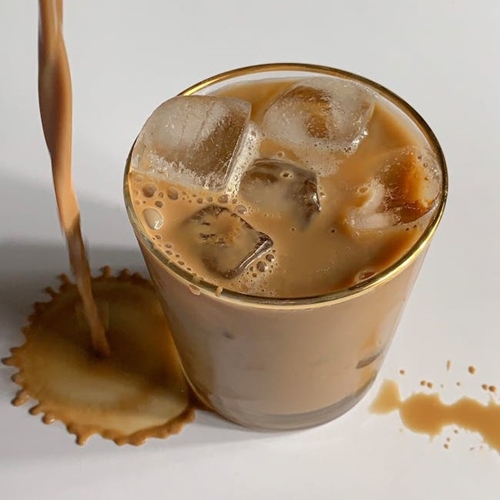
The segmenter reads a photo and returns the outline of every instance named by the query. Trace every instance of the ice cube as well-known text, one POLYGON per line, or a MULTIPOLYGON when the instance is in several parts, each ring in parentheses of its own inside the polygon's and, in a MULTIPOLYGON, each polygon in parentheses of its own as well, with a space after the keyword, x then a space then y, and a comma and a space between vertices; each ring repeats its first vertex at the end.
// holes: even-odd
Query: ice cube
POLYGON ((263 119, 263 131, 267 136, 284 144, 301 157, 301 153, 310 154, 314 149, 325 152, 338 151, 345 153, 353 153, 366 133, 366 128, 374 107, 374 98, 370 91, 357 83, 332 77, 315 77, 295 84, 276 99, 265 112, 263 119))
POLYGON ((172 184, 178 184, 189 187, 202 188, 218 191, 227 188, 240 151, 249 135, 249 140, 255 136, 249 134, 249 123, 251 108, 250 103, 234 98, 203 96, 179 96, 165 102, 156 109, 146 122, 139 135, 133 148, 131 159, 131 168, 167 180, 172 184))
POLYGON ((224 207, 216 205, 209 205, 196 213, 185 222, 184 227, 193 249, 198 249, 202 261, 209 270, 224 278, 231 279, 242 273, 246 268, 252 262, 272 247, 273 242, 269 236, 256 230, 237 214, 224 207))
POLYGON ((320 206, 316 174, 309 170, 279 159, 259 159, 246 171, 241 180, 239 191, 243 198, 267 212, 272 216, 281 216, 285 214, 291 214, 292 218, 298 219, 300 228, 305 228, 313 216, 321 210, 320 206))
POLYGON ((429 154, 414 147, 408 147, 395 150, 375 160, 377 164, 373 168, 374 175, 370 181, 358 188, 354 200, 355 207, 349 212, 348 225, 355 230, 378 230, 401 224, 413 223, 428 213, 434 207, 439 194, 439 173, 435 167, 436 163, 429 154))

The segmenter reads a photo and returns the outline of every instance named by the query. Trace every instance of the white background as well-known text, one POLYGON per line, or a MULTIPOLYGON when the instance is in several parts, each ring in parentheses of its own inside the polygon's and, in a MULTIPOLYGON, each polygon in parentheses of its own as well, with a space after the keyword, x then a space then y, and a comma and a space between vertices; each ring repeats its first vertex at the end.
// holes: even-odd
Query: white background
MULTIPOLYGON (((399 378, 404 396, 419 388, 421 378, 445 385, 442 396, 449 402, 465 394, 487 401, 480 383, 500 384, 499 277, 500 219, 500 2, 493 0, 272 1, 149 1, 89 0, 65 2, 65 33, 73 77, 74 103, 74 175, 93 267, 144 269, 123 206, 121 190, 123 166, 130 146, 144 120, 158 104, 193 83, 224 70, 255 63, 285 61, 320 63, 356 72, 385 85, 403 97, 424 116, 442 143, 448 162, 451 182, 448 206, 381 375, 361 405, 335 422, 306 431, 276 434, 251 432, 203 413, 179 435, 166 440, 152 440, 140 448, 122 447, 95 436, 84 448, 77 447, 61 425, 44 426, 38 418, 8 404, 17 387, 10 380, 13 369, 0 367, 0 499, 133 499, 137 498, 216 499, 362 499, 498 499, 500 488, 500 454, 486 448, 476 449, 482 440, 474 434, 447 432, 433 441, 403 429, 397 415, 374 416, 367 410, 383 378, 399 378), (453 436, 450 451, 443 447, 447 435, 453 436), (475 377, 467 373, 468 364, 478 367, 475 377), (454 362, 447 373, 446 360, 454 362)), ((1 0, 0 9, 0 356, 7 356, 9 347, 22 343, 21 328, 33 301, 43 299, 42 288, 55 283, 55 276, 68 268, 52 192, 49 160, 43 140, 37 104, 37 6, 34 0, 1 0)))

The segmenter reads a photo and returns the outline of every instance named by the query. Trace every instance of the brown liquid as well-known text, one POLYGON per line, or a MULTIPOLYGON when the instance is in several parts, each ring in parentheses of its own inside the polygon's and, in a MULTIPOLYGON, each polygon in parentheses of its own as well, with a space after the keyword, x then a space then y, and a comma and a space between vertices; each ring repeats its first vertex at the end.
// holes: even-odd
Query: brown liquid
POLYGON ((71 176, 71 112, 72 106, 70 74, 62 34, 62 1, 40 0, 39 81, 40 110, 45 137, 51 157, 55 191, 61 225, 67 240, 71 267, 76 279, 76 286, 63 276, 60 292, 47 289, 52 298, 49 302, 37 304, 24 331, 26 342, 22 347, 12 349, 12 357, 3 360, 5 364, 20 368, 12 379, 22 387, 13 401, 13 405, 20 405, 32 398, 39 401, 30 411, 33 415, 44 413, 43 422, 62 421, 70 432, 76 435, 78 444, 84 444, 92 434, 98 433, 118 444, 140 444, 150 437, 163 437, 179 432, 183 425, 194 419, 194 404, 166 323, 152 286, 148 281, 124 271, 114 278, 107 267, 99 278, 92 279, 80 228, 80 214, 71 176))
POLYGON ((456 402, 449 405, 442 402, 438 394, 430 394, 416 393, 404 400, 401 399, 396 381, 385 380, 376 398, 369 409, 376 414, 386 414, 397 410, 403 423, 409 430, 418 433, 425 434, 431 437, 437 436, 443 431, 444 427, 454 425, 466 430, 480 434, 486 443, 494 450, 500 451, 500 404, 492 400, 486 405, 467 397, 462 398, 456 402))
MULTIPOLYGON (((216 192, 182 187, 144 173, 149 167, 139 139, 132 156, 145 171, 132 171, 129 177, 130 191, 136 213, 145 230, 156 246, 170 260, 194 275, 225 288, 243 293, 276 297, 300 297, 321 295, 352 286, 377 274, 399 259, 413 245, 428 223, 432 206, 424 194, 432 169, 432 158, 424 153, 423 140, 399 114, 381 102, 377 102, 368 126, 369 132, 354 154, 338 159, 338 152, 320 160, 327 164, 341 161, 333 173, 318 174, 321 210, 305 225, 293 210, 288 211, 275 201, 277 193, 263 194, 258 201, 249 201, 242 193, 225 197, 216 192), (196 213, 214 203, 239 214, 255 229, 269 235, 273 242, 272 249, 251 263, 240 276, 229 276, 213 271, 198 251, 199 245, 185 222, 196 213), (387 183, 396 186, 391 203, 400 206, 403 220, 412 221, 380 230, 355 230, 348 221, 352 210, 364 202, 364 187, 375 175, 384 157, 398 151, 412 151, 401 155, 401 168, 387 183), (427 156, 430 165, 423 167, 427 156)), ((258 128, 262 126, 263 116, 275 98, 298 81, 283 79, 230 85, 218 91, 216 95, 241 98, 252 104, 252 119, 258 128)), ((259 158, 277 158, 301 165, 294 152, 281 143, 267 138, 260 143, 259 158)), ((431 198, 435 201, 438 189, 436 183, 431 198)), ((306 152, 316 159, 314 152, 306 152)))
POLYGON ((89 325, 93 348, 99 356, 109 356, 110 352, 104 329, 92 294, 90 270, 80 227, 80 214, 71 174, 72 138, 72 94, 70 72, 62 32, 62 0, 40 0, 39 51, 39 105, 45 139, 51 158, 54 185, 61 227, 66 237, 71 266, 83 304, 84 314, 89 325))
POLYGON ((48 424, 60 419, 70 432, 76 435, 78 444, 84 444, 92 434, 98 433, 118 444, 142 444, 148 437, 163 437, 179 432, 183 425, 194 419, 194 407, 189 388, 182 372, 176 351, 160 306, 150 282, 140 277, 124 271, 117 277, 113 277, 107 267, 101 276, 92 280, 94 296, 103 316, 107 318, 107 330, 111 349, 110 356, 105 359, 95 357, 91 349, 88 325, 84 319, 77 287, 64 276, 59 292, 49 289, 51 301, 37 304, 23 331, 26 339, 24 346, 12 350, 12 356, 4 360, 5 364, 18 367, 19 371, 12 379, 22 387, 13 401, 17 407, 33 398, 39 402, 29 410, 32 415, 44 414, 43 422, 48 424))

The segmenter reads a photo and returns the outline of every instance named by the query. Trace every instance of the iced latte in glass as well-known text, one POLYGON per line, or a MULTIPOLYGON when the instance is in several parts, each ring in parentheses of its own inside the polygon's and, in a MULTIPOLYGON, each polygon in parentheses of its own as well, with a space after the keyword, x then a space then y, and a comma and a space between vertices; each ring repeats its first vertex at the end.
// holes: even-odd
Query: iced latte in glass
POLYGON ((324 423, 347 411, 367 392, 378 373, 445 205, 447 186, 445 161, 437 140, 422 118, 407 103, 376 83, 339 70, 309 65, 274 64, 239 69, 208 79, 160 105, 147 120, 134 143, 127 162, 124 188, 127 210, 152 279, 161 300, 188 381, 199 398, 224 417, 246 426, 267 429, 293 429, 324 423))

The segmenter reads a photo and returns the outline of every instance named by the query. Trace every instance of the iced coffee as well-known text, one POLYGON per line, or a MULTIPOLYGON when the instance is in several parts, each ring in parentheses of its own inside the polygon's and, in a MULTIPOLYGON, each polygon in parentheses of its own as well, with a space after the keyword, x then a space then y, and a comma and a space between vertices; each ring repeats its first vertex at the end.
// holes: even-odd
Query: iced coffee
POLYGON ((150 116, 135 141, 126 166, 125 195, 128 211, 152 278, 163 305, 188 380, 201 400, 224 416, 243 425, 272 429, 298 428, 322 423, 344 413, 362 397, 376 377, 445 204, 447 182, 444 160, 437 141, 425 123, 408 105, 384 88, 354 75, 321 67, 293 65, 270 65, 237 70, 212 78, 161 104, 150 116))

